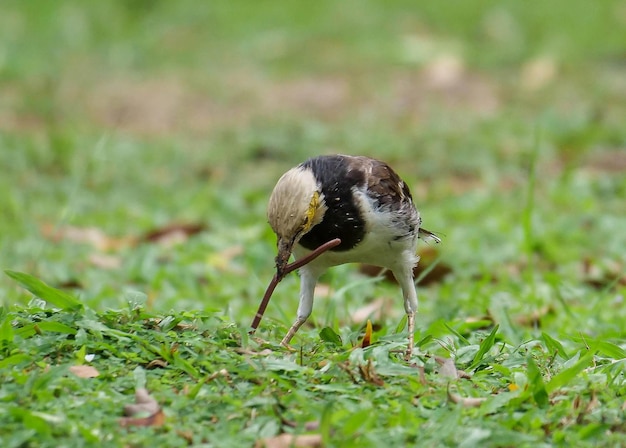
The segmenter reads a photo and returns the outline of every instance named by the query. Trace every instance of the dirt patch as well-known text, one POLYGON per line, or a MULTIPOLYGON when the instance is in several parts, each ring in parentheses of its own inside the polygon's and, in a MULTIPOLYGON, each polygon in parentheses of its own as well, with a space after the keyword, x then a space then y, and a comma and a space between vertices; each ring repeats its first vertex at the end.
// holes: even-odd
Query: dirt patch
POLYGON ((50 106, 44 111, 29 108, 26 102, 32 93, 15 91, 10 95, 4 95, 0 103, 1 128, 8 130, 20 130, 46 126, 52 116, 56 120, 67 120, 141 136, 160 136, 179 133, 191 133, 205 135, 215 130, 246 126, 257 120, 267 121, 273 117, 300 117, 305 120, 335 121, 364 114, 385 117, 395 121, 422 121, 424 117, 437 110, 470 110, 480 116, 493 113, 499 108, 499 102, 494 83, 468 71, 459 60, 442 58, 418 70, 410 69, 390 71, 383 76, 311 75, 289 79, 268 78, 252 73, 237 73, 221 76, 217 81, 220 85, 205 85, 199 88, 182 77, 173 76, 148 78, 113 76, 76 80, 68 78, 47 87, 45 93, 50 106))

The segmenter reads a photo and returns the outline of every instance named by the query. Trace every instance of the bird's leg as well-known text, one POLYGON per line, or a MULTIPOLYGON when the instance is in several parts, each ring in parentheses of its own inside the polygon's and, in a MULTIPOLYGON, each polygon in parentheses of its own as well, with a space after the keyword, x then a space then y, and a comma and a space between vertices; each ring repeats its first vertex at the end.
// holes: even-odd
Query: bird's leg
POLYGON ((287 333, 281 342, 281 345, 288 347, 291 340, 302 325, 306 322, 312 311, 315 285, 320 274, 307 266, 300 269, 301 280, 300 297, 296 320, 292 325, 287 333))
POLYGON ((414 283, 413 282, 413 272, 412 268, 404 267, 396 270, 392 270, 396 279, 400 285, 403 293, 405 311, 407 316, 408 338, 407 348, 405 354, 405 359, 409 360, 412 355, 414 340, 415 320, 415 316, 418 306, 418 299, 414 283))
POLYGON ((405 353, 405 361, 409 361, 412 355, 413 348, 414 342, 414 334, 415 316, 415 313, 407 313, 408 338, 407 349, 405 353))
POLYGON ((291 340, 296 333, 302 325, 306 322, 306 318, 302 318, 298 317, 297 319, 292 325, 287 333, 284 337, 281 342, 281 345, 288 347, 291 340))

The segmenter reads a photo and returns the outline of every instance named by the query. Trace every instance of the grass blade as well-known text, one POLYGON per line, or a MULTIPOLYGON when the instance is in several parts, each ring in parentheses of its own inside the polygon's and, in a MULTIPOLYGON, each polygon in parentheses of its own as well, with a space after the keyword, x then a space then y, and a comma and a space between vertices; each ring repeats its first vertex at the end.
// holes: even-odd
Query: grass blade
POLYGON ((528 356, 527 361, 527 373, 528 383, 530 387, 530 390, 535 401, 539 407, 544 408, 548 406, 549 402, 549 397, 539 368, 532 357, 533 356, 528 356))
POLYGON ((590 366, 593 361, 594 351, 589 350, 576 364, 562 371, 551 379, 546 386, 547 393, 551 393, 560 388, 566 385, 585 369, 590 366))
POLYGON ((65 310, 76 310, 82 308, 82 303, 78 301, 75 297, 65 292, 52 287, 35 277, 28 274, 9 270, 5 270, 5 273, 10 277, 15 280, 24 288, 36 296, 58 308, 65 310))
POLYGON ((480 345, 479 349, 477 352, 469 369, 472 370, 478 366, 486 353, 492 348, 495 342, 496 335, 500 325, 496 325, 488 336, 484 339, 480 345))

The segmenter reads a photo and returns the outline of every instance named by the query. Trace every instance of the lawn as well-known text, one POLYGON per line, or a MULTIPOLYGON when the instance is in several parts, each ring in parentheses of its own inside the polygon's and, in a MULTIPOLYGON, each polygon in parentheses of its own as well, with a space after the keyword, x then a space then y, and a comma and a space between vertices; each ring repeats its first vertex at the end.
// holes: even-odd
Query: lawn
POLYGON ((0 439, 2 447, 93 446, 395 446, 608 446, 626 446, 626 44, 626 8, 623 2, 403 1, 250 2, 6 0, 0 14, 0 334, 0 439), (247 330, 274 271, 275 239, 264 214, 271 189, 282 172, 313 155, 338 153, 367 155, 387 161, 408 182, 426 227, 441 236, 442 244, 423 243, 414 357, 404 362, 406 326, 399 286, 354 264, 333 268, 322 279, 311 319, 296 335, 292 352, 278 345, 296 314, 299 281, 294 273, 280 284, 254 337, 247 330), (373 326, 370 344, 363 344, 368 318, 373 326), (147 405, 135 412, 131 407, 136 396, 147 405))

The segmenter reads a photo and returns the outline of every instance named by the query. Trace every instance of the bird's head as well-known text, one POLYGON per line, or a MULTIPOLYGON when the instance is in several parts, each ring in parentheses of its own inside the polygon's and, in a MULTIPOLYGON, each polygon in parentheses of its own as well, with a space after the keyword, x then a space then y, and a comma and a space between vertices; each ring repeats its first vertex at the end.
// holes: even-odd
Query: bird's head
POLYGON ((278 238, 277 244, 278 252, 276 259, 277 277, 282 278, 285 268, 288 263, 293 247, 312 227, 321 222, 327 208, 319 186, 311 170, 303 167, 295 167, 285 173, 278 181, 270 197, 268 208, 268 217, 269 223, 278 238))

